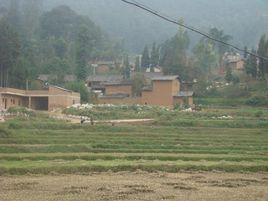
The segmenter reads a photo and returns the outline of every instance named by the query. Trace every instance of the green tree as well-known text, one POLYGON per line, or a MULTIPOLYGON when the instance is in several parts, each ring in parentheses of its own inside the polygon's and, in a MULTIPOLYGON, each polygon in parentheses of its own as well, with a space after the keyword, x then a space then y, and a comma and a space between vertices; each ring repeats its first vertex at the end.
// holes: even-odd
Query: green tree
POLYGON ((20 56, 18 59, 17 63, 14 66, 10 72, 10 86, 17 88, 25 89, 27 84, 25 83, 32 81, 30 80, 34 80, 36 77, 36 69, 32 66, 30 62, 26 57, 20 56))
POLYGON ((138 55, 135 60, 135 71, 137 72, 141 72, 141 69, 140 58, 138 55))
POLYGON ((133 76, 132 80, 133 84, 132 85, 132 90, 133 94, 131 94, 135 97, 137 97, 141 96, 142 91, 144 86, 146 85, 146 81, 144 75, 141 73, 137 73, 133 76))
MULTIPOLYGON (((213 28, 209 30, 209 35, 215 39, 222 41, 226 43, 227 43, 233 38, 229 35, 225 34, 223 30, 220 30, 216 28, 213 28)), ((211 44, 213 44, 214 47, 217 51, 219 55, 219 65, 222 65, 222 58, 225 52, 226 52, 230 50, 229 46, 224 45, 224 44, 213 41, 209 39, 208 39, 211 44)))
POLYGON ((79 80, 85 80, 87 76, 87 68, 90 57, 91 43, 90 45, 91 38, 89 33, 89 29, 85 26, 81 26, 79 31, 76 43, 76 61, 77 67, 76 71, 77 77, 79 80))
POLYGON ((145 46, 145 47, 142 54, 141 65, 142 69, 145 70, 150 66, 150 58, 148 46, 145 46))
POLYGON ((233 81, 233 77, 232 70, 231 68, 227 68, 226 75, 225 76, 225 80, 229 83, 233 81))
POLYGON ((90 94, 88 90, 83 81, 78 81, 80 82, 71 82, 66 84, 65 87, 66 88, 73 91, 80 93, 81 97, 81 101, 85 103, 89 102, 90 94))
POLYGON ((56 39, 53 42, 53 46, 55 53, 56 56, 62 59, 65 57, 68 50, 68 45, 66 41, 65 42, 64 38, 61 37, 56 39))
POLYGON ((123 65, 123 73, 124 79, 129 79, 130 77, 130 70, 131 72, 129 61, 129 56, 127 55, 124 56, 123 65))
POLYGON ((187 51, 189 47, 190 41, 187 31, 184 30, 186 29, 180 28, 178 32, 174 37, 167 41, 162 45, 161 52, 161 59, 160 63, 163 68, 165 74, 175 74, 179 75, 184 79, 188 79, 189 75, 187 71, 189 66, 188 67, 188 62, 187 51))
POLYGON ((153 43, 151 54, 151 63, 152 67, 156 67, 159 63, 159 49, 160 48, 156 47, 156 43, 153 43))
POLYGON ((9 75, 12 69, 15 65, 19 56, 20 52, 20 43, 18 35, 9 25, 4 19, 1 19, 0 22, 0 60, 1 80, 1 87, 7 87, 8 85, 9 75))
POLYGON ((195 76, 199 77, 204 76, 208 78, 208 77, 211 73, 211 70, 217 66, 217 54, 214 49, 212 44, 202 39, 201 39, 197 45, 195 47, 193 51, 194 55, 195 67, 200 70, 201 74, 195 76))
MULTIPOLYGON (((257 67, 258 69, 257 58, 255 56, 251 55, 248 57, 247 58, 247 59, 245 63, 245 68, 246 74, 251 76, 252 78, 256 79, 257 75, 257 67)), ((256 51, 253 50, 251 51, 256 53, 256 51)))
MULTIPOLYGON (((258 49, 257 53, 262 56, 264 57, 268 57, 268 37, 266 40, 266 35, 263 35, 260 40, 259 42, 258 49)), ((259 78, 261 79, 265 79, 265 73, 268 73, 268 61, 264 60, 265 59, 260 58, 259 63, 259 78)))

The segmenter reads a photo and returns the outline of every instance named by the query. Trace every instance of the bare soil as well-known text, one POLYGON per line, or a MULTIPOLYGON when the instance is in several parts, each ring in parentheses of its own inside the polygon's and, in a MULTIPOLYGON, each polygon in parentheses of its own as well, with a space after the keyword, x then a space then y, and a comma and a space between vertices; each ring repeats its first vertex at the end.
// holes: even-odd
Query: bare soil
POLYGON ((171 174, 171 173, 122 172, 118 173, 106 172, 108 173, 93 173, 86 175, 58 175, 38 176, 34 175, 24 176, 6 176, 0 177, 0 200, 3 201, 61 201, 102 201, 121 200, 132 201, 136 200, 153 201, 163 200, 178 201, 180 200, 185 201, 268 201, 268 173, 256 174, 220 173, 205 173, 200 172, 171 174))

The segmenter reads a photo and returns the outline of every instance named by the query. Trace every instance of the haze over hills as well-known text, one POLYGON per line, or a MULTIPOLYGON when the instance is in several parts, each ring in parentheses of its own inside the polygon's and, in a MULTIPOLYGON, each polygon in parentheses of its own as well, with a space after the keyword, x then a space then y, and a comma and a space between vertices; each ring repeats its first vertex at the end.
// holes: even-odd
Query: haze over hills
MULTIPOLYGON (((153 8, 176 18, 184 18, 185 23, 195 26, 205 31, 214 26, 223 30, 228 34, 233 36, 235 43, 242 46, 246 45, 251 46, 255 46, 261 35, 268 32, 268 2, 264 0, 190 0, 139 0, 141 2, 153 8)), ((88 15, 107 32, 112 36, 124 39, 127 46, 132 50, 141 50, 146 43, 151 43, 155 41, 161 41, 165 40, 176 32, 178 28, 144 12, 125 4, 118 0, 79 0, 75 1, 69 0, 47 0, 45 3, 46 7, 49 8, 63 3, 69 5, 74 9, 84 14, 88 15)))
MULTIPOLYGON (((232 35, 234 44, 244 47, 246 45, 251 47, 256 45, 261 35, 268 32, 268 1, 264 0, 190 0, 140 0, 138 1, 177 19, 182 18, 188 24, 207 32, 209 28, 216 27, 220 29, 224 29, 225 33, 232 35)), ((167 39, 176 32, 177 27, 144 12, 138 9, 125 4, 119 0, 45 0, 43 2, 44 10, 49 10, 55 6, 65 4, 82 14, 87 15, 97 24, 112 37, 117 39, 124 40, 125 46, 132 51, 140 52, 144 45, 155 42, 159 43, 167 39)), ((199 35, 192 34, 195 41, 199 35)), ((8 0, 1 0, 4 2, 8 0)))

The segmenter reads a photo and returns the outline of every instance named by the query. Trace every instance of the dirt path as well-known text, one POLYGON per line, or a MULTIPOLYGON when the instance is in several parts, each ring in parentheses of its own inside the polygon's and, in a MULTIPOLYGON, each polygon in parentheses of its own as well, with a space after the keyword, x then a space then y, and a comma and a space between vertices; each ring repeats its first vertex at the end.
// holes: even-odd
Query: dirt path
MULTIPOLYGON (((150 123, 154 122, 154 119, 119 119, 115 120, 94 120, 93 124, 113 124, 111 125, 120 124, 141 124, 150 123)), ((59 113, 53 113, 49 114, 51 118, 68 121, 68 122, 72 123, 77 124, 81 123, 81 118, 80 116, 66 115, 59 113)), ((91 124, 92 123, 88 117, 87 119, 85 119, 83 123, 87 124, 91 124)))
POLYGON ((216 173, 179 173, 175 174, 163 173, 149 173, 141 172, 131 173, 127 172, 115 173, 107 173, 98 173, 87 175, 71 175, 37 176, 0 177, 0 200, 3 201, 55 201, 59 200, 70 201, 102 201, 121 200, 132 201, 137 200, 156 201, 165 200, 176 201, 180 200, 185 201, 268 201, 268 174, 238 174, 216 173))

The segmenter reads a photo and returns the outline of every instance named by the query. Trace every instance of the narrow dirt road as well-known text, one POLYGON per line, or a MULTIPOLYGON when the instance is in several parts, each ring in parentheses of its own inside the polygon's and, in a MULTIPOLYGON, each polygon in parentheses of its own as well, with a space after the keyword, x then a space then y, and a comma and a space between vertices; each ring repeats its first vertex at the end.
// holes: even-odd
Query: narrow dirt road
POLYGON ((148 173, 142 172, 130 173, 128 172, 114 173, 93 173, 89 175, 64 175, 42 176, 12 176, 0 177, 0 200, 3 201, 63 201, 106 201, 119 200, 132 201, 137 200, 156 201, 161 200, 180 201, 178 200, 187 201, 268 201, 268 174, 239 174, 217 173, 179 173, 175 174, 163 173, 148 173))

